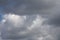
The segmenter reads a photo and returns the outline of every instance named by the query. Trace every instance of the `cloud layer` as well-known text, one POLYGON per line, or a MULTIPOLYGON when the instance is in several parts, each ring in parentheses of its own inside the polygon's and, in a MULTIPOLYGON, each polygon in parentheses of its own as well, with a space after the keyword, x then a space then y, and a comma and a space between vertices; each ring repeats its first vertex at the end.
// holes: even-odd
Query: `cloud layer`
MULTIPOLYGON (((33 15, 38 14, 45 14, 45 12, 46 10, 54 7, 55 3, 55 1, 53 0, 4 0, 6 1, 0 0, 1 12, 6 13, 12 13, 20 15, 30 15, 35 14, 33 15)), ((48 11, 47 10, 47 12, 48 12, 48 11)))
POLYGON ((59 36, 60 38, 60 17, 59 19, 60 15, 60 0, 0 0, 0 13, 5 15, 3 15, 3 18, 1 18, 0 25, 0 39, 3 40, 60 40, 59 36))

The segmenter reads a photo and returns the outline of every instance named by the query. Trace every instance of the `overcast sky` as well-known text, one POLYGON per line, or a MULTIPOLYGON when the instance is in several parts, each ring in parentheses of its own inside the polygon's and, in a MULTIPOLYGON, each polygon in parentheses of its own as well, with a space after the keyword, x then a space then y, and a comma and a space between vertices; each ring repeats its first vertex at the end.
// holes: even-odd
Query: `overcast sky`
POLYGON ((60 0, 0 0, 0 40, 60 40, 60 0))

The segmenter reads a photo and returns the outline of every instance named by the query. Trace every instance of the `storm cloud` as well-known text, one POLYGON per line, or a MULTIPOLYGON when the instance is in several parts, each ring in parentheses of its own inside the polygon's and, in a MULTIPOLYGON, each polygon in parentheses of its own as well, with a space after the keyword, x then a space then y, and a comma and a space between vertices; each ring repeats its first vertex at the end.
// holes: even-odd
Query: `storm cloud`
POLYGON ((51 25, 58 26, 59 28, 60 24, 60 14, 56 13, 58 14, 55 14, 51 17, 48 19, 48 24, 51 25))
POLYGON ((4 14, 3 15, 0 21, 0 39, 3 40, 60 40, 60 0, 0 0, 0 14, 4 14))
POLYGON ((49 11, 45 12, 45 11, 54 7, 55 5, 55 1, 53 0, 0 0, 0 2, 1 12, 5 13, 9 14, 7 13, 13 13, 11 14, 15 13, 13 14, 24 15, 30 15, 35 14, 33 15, 38 14, 44 14, 48 12, 49 11))

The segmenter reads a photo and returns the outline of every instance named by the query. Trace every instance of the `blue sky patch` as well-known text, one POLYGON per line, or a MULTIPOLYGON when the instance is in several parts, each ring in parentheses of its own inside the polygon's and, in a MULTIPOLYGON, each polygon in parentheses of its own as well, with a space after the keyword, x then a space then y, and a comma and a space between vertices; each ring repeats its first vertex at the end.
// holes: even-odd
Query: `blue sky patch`
POLYGON ((2 19, 3 14, 0 14, 0 22, 2 19))

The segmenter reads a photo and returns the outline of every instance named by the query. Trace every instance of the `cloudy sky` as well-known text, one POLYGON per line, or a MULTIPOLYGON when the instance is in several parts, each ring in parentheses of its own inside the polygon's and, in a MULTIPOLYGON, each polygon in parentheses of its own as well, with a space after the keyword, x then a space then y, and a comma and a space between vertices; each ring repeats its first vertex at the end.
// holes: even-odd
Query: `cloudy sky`
POLYGON ((60 0, 0 0, 0 40, 60 40, 60 0))

